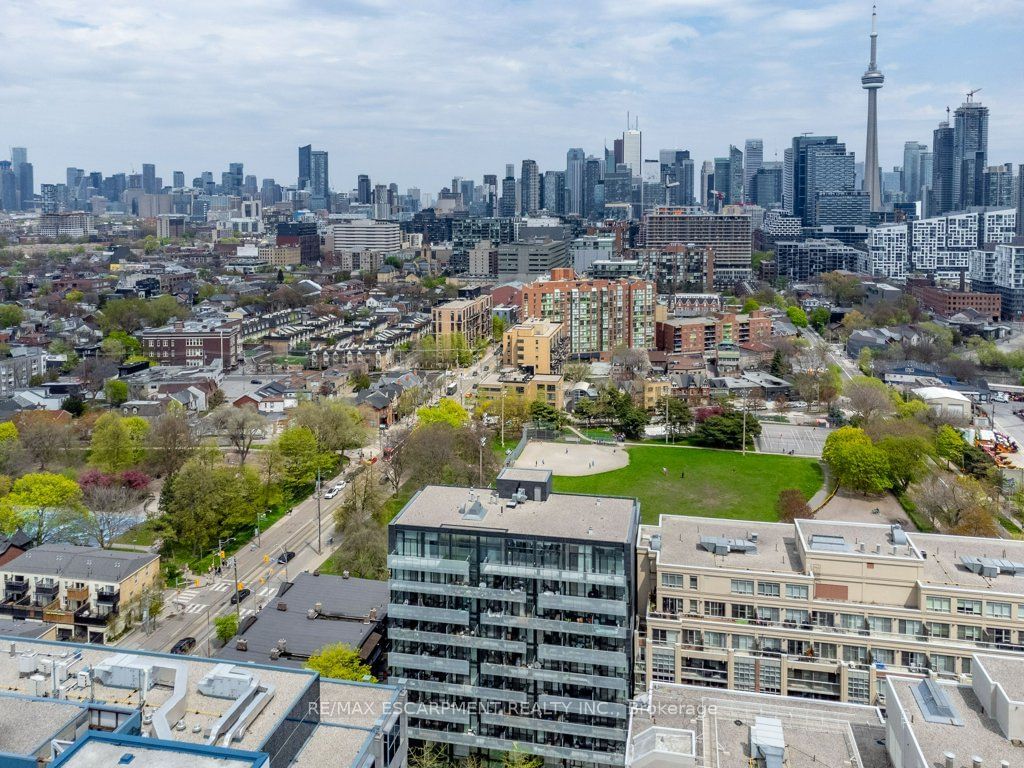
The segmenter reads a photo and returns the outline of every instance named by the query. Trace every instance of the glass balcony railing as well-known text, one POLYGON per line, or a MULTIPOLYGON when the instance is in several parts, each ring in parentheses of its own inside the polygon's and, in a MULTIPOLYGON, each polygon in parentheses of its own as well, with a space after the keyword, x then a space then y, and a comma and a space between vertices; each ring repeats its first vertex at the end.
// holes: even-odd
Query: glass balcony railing
POLYGON ((539 566, 516 565, 485 561, 481 565, 481 572, 488 575, 499 575, 523 578, 538 579, 557 582, 562 581, 622 587, 626 586, 626 578, 624 574, 586 572, 539 566))
POLYGON ((624 639, 629 636, 629 627, 619 626, 591 623, 580 621, 568 621, 539 618, 531 616, 515 616, 502 613, 488 612, 480 614, 481 624, 515 627, 580 635, 624 639))
POLYGON ((481 713, 480 719, 482 723, 534 731, 560 733, 591 738, 600 738, 615 741, 624 741, 626 737, 626 730, 622 729, 591 725, 563 720, 549 720, 538 718, 521 717, 488 712, 481 713))
POLYGON ((412 690, 434 693, 449 696, 459 696, 479 699, 526 704, 529 696, 525 692, 464 684, 443 682, 392 675, 388 681, 400 685, 404 685, 412 690))
POLYGON ((520 603, 526 603, 526 595, 524 591, 496 589, 455 584, 442 584, 427 582, 396 580, 392 580, 389 587, 394 591, 399 591, 426 594, 445 595, 520 603))
POLYGON ((547 609, 566 610, 593 614, 597 613, 611 616, 626 617, 628 610, 626 600, 614 600, 544 593, 537 596, 537 605, 542 608, 547 609))
POLYGON ((418 718, 467 725, 470 721, 470 713, 465 709, 445 703, 428 703, 408 703, 405 710, 410 718, 418 718))
POLYGON ((538 667, 495 664, 483 662, 480 666, 480 674, 495 676, 525 679, 541 682, 547 682, 587 687, 600 688, 624 692, 628 692, 628 685, 626 679, 605 676, 566 672, 538 667))
POLYGON ((527 649, 525 642, 480 637, 466 633, 460 634, 453 634, 398 628, 393 628, 389 630, 389 637, 392 641, 399 640, 424 643, 431 643, 456 647, 466 647, 512 653, 525 654, 527 649))
POLYGON ((580 648, 567 646, 540 644, 538 648, 538 657, 543 660, 560 661, 593 664, 624 669, 628 668, 627 653, 615 651, 605 651, 586 648, 580 648))
POLYGON ((397 570, 403 570, 422 571, 436 573, 448 573, 468 578, 469 572, 469 559, 459 560, 454 560, 432 557, 422 557, 390 553, 387 559, 387 564, 390 569, 397 570))
POLYGON ((537 701, 540 707, 546 710, 558 713, 571 713, 585 716, 624 719, 628 718, 628 705, 602 701, 561 696, 543 694, 538 697, 537 701))
POLYGON ((410 727, 407 734, 410 738, 482 749, 490 749, 509 752, 519 749, 528 753, 560 760, 616 766, 622 766, 624 762, 624 752, 608 751, 600 752, 582 749, 577 749, 481 736, 468 733, 451 732, 415 727, 410 727))
POLYGON ((415 669, 450 674, 469 675, 469 660, 448 658, 417 654, 412 654, 391 652, 388 656, 389 665, 393 668, 415 669))
POLYGON ((392 618, 407 619, 440 623, 448 623, 464 625, 469 625, 469 612, 465 610, 439 608, 416 605, 390 604, 388 608, 388 616, 392 618))

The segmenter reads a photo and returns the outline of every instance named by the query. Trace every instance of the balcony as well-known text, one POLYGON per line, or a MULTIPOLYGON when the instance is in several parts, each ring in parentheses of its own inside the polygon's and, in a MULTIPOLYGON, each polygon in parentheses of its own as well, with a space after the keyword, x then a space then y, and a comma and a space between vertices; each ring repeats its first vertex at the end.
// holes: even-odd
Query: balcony
POLYGON ((435 657, 427 655, 400 653, 393 652, 388 655, 389 665, 394 668, 414 669, 448 674, 469 675, 469 660, 435 657))
POLYGON ((43 611, 43 618, 44 622, 68 625, 76 624, 74 612, 52 608, 45 608, 43 611))
POLYGON ((59 584, 55 583, 46 584, 42 583, 37 583, 34 592, 37 603, 44 605, 54 601, 57 597, 59 592, 59 584))
POLYGON ((107 590, 97 590, 96 595, 96 602, 100 604, 109 605, 114 605, 118 603, 120 598, 120 594, 119 590, 107 590))
POLYGON ((518 616, 495 612, 481 613, 480 620, 482 624, 501 626, 506 626, 590 636, 624 639, 628 637, 629 631, 628 627, 600 624, 590 622, 547 619, 530 616, 518 616))
POLYGON ((515 565, 483 561, 481 565, 481 572, 488 575, 498 575, 522 578, 541 579, 548 581, 562 581, 611 586, 626 587, 626 577, 622 574, 593 573, 538 566, 515 565))
POLYGON ((578 673, 572 673, 532 666, 519 666, 487 663, 480 664, 480 673, 486 675, 515 678, 541 682, 546 682, 596 688, 602 688, 627 693, 628 689, 627 681, 623 678, 611 677, 578 673))
POLYGON ((4 585, 4 596, 6 601, 17 600, 21 599, 28 591, 29 585, 27 579, 8 579, 4 585))
POLYGON ((528 700, 527 692, 478 686, 467 684, 448 683, 430 680, 423 680, 411 677, 392 676, 388 681, 407 687, 411 690, 433 693, 449 696, 459 696, 480 699, 526 704, 528 700))
POLYGON ((544 732, 561 733, 589 738, 599 738, 615 741, 624 741, 626 737, 625 729, 612 728, 568 721, 514 716, 484 711, 480 714, 480 721, 486 724, 544 732))
POLYGON ((470 713, 464 709, 446 702, 438 703, 424 702, 422 703, 408 703, 404 709, 410 718, 417 718, 466 725, 470 723, 470 713))
POLYGON ((400 640, 423 643, 429 643, 459 647, 467 647, 502 652, 522 654, 526 654, 526 643, 495 638, 486 638, 468 634, 453 634, 398 628, 393 628, 389 630, 389 637, 392 641, 400 640))
POLYGON ((627 616, 627 605, 625 601, 564 595, 547 593, 543 593, 537 597, 537 604, 540 608, 572 611, 592 614, 596 613, 614 616, 623 617, 627 616))
POLYGON ((469 572, 469 559, 459 560, 454 560, 439 558, 410 556, 396 553, 388 554, 387 563, 388 567, 393 570, 404 570, 421 571, 431 573, 448 573, 468 578, 469 572))
POLYGON ((560 661, 590 664, 628 669, 629 665, 626 652, 606 651, 568 646, 540 644, 538 648, 538 657, 542 660, 560 661))
POLYGON ((90 596, 88 587, 74 588, 68 587, 65 591, 66 598, 68 601, 79 602, 84 602, 88 601, 90 596))
POLYGON ((628 716, 628 705, 609 702, 598 700, 582 699, 570 697, 543 694, 538 697, 538 703, 540 707, 546 710, 559 713, 569 713, 594 717, 613 718, 625 720, 628 716))
POLYGON ((498 600, 506 602, 525 603, 527 595, 522 591, 476 587, 458 584, 441 584, 429 582, 407 581, 400 581, 392 580, 390 584, 391 590, 424 594, 447 595, 477 599, 498 600))
POLYGON ((440 623, 445 623, 465 625, 469 625, 469 612, 465 610, 427 607, 418 605, 390 604, 388 608, 388 616, 392 618, 407 619, 440 623))
POLYGON ((410 738, 441 743, 446 743, 480 749, 489 749, 510 752, 518 748, 525 752, 555 759, 622 767, 624 761, 623 752, 604 751, 600 752, 589 750, 538 744, 476 735, 458 732, 450 732, 414 727, 410 727, 407 734, 410 738))

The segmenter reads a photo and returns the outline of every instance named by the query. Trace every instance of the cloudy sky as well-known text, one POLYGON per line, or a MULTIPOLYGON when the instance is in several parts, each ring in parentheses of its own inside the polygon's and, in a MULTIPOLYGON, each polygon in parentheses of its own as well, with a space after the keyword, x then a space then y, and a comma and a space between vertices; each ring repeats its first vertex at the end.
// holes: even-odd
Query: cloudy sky
MULTIPOLYGON (((63 180, 66 165, 111 173, 154 161, 167 184, 175 168, 190 179, 204 169, 219 175, 230 161, 244 161, 246 172, 294 184, 299 143, 329 150, 333 188, 352 189, 357 174, 435 192, 454 175, 477 179, 529 156, 542 168, 564 168, 566 148, 579 145, 596 155, 625 125, 627 111, 639 116, 648 158, 664 147, 689 148, 699 164, 754 136, 765 139, 765 159, 779 159, 792 136, 806 131, 837 135, 863 157, 866 98, 858 81, 867 64, 870 0, 589 0, 563 3, 558 0, 354 0, 105 0, 0 0, 0 146, 28 146, 38 182, 63 180)), ((984 88, 977 98, 991 108, 989 162, 1024 162, 1024 0, 880 0, 879 64, 887 79, 880 97, 880 155, 885 168, 901 161, 904 140, 931 142, 931 130, 970 88, 984 88)))

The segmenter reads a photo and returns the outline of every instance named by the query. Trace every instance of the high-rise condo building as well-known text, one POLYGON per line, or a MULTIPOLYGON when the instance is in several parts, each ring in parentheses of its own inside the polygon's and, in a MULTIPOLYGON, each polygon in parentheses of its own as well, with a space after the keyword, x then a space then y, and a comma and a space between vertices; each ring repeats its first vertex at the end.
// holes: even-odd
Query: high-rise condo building
POLYGON ((371 203, 372 193, 371 181, 369 176, 365 174, 359 174, 357 181, 357 199, 360 204, 367 204, 371 203))
POLYGON ((752 180, 754 176, 761 167, 763 162, 763 139, 748 139, 745 141, 744 154, 745 159, 744 172, 744 189, 745 193, 744 198, 745 202, 753 202, 751 193, 752 191, 752 180))
POLYGON ((933 132, 932 175, 931 193, 926 212, 926 216, 939 216, 950 212, 957 206, 954 168, 955 164, 954 151, 954 129, 946 122, 941 122, 933 132))
POLYGON ((914 141, 906 141, 904 147, 902 173, 902 189, 906 202, 916 202, 921 200, 921 192, 924 185, 922 175, 922 159, 928 150, 927 145, 914 141))
POLYGON ((310 182, 311 172, 311 159, 312 149, 311 145, 307 145, 298 147, 298 175, 297 186, 299 190, 308 188, 310 182))
POLYGON ((550 471, 507 468, 500 473, 494 490, 428 486, 418 492, 388 526, 391 601, 388 612, 390 682, 409 688, 409 737, 448 747, 455 757, 518 750, 559 764, 623 766, 633 671, 632 618, 635 612, 635 539, 639 522, 639 506, 632 498, 553 494, 550 471))
POLYGON ((585 195, 584 190, 584 172, 586 155, 582 148, 571 148, 567 151, 566 162, 565 191, 566 197, 565 213, 570 214, 586 215, 583 205, 585 195))
POLYGON ((731 204, 740 204, 744 202, 745 198, 744 175, 744 159, 743 152, 733 145, 730 145, 729 152, 729 194, 726 201, 731 204))
POLYGON ((522 166, 520 182, 521 186, 521 214, 526 215, 535 215, 540 208, 540 196, 539 173, 537 163, 533 160, 526 159, 522 161, 522 166))
POLYGON ((989 109, 974 100, 972 91, 965 102, 954 111, 953 153, 953 186, 954 194, 953 205, 960 210, 973 206, 984 204, 983 173, 987 165, 987 154, 989 109))

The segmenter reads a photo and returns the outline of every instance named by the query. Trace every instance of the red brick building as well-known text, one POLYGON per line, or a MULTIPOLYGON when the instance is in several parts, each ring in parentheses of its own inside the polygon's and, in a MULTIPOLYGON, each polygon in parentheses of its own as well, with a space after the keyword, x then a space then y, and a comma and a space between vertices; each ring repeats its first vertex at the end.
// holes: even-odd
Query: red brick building
POLYGON ((221 360, 225 370, 234 369, 242 360, 241 323, 237 322, 220 324, 197 321, 179 321, 163 327, 145 329, 142 333, 143 353, 163 365, 199 367, 213 364, 216 360, 221 360))
POLYGON ((766 342, 771 336, 772 326, 770 318, 759 310, 748 314, 720 313, 711 316, 671 318, 655 323, 656 349, 671 353, 700 353, 713 350, 723 343, 740 345, 752 342, 766 342))
POLYGON ((918 299, 924 307, 941 316, 948 317, 967 309, 973 309, 992 321, 998 321, 1001 313, 1001 298, 999 294, 947 289, 916 281, 908 281, 909 292, 918 299))

